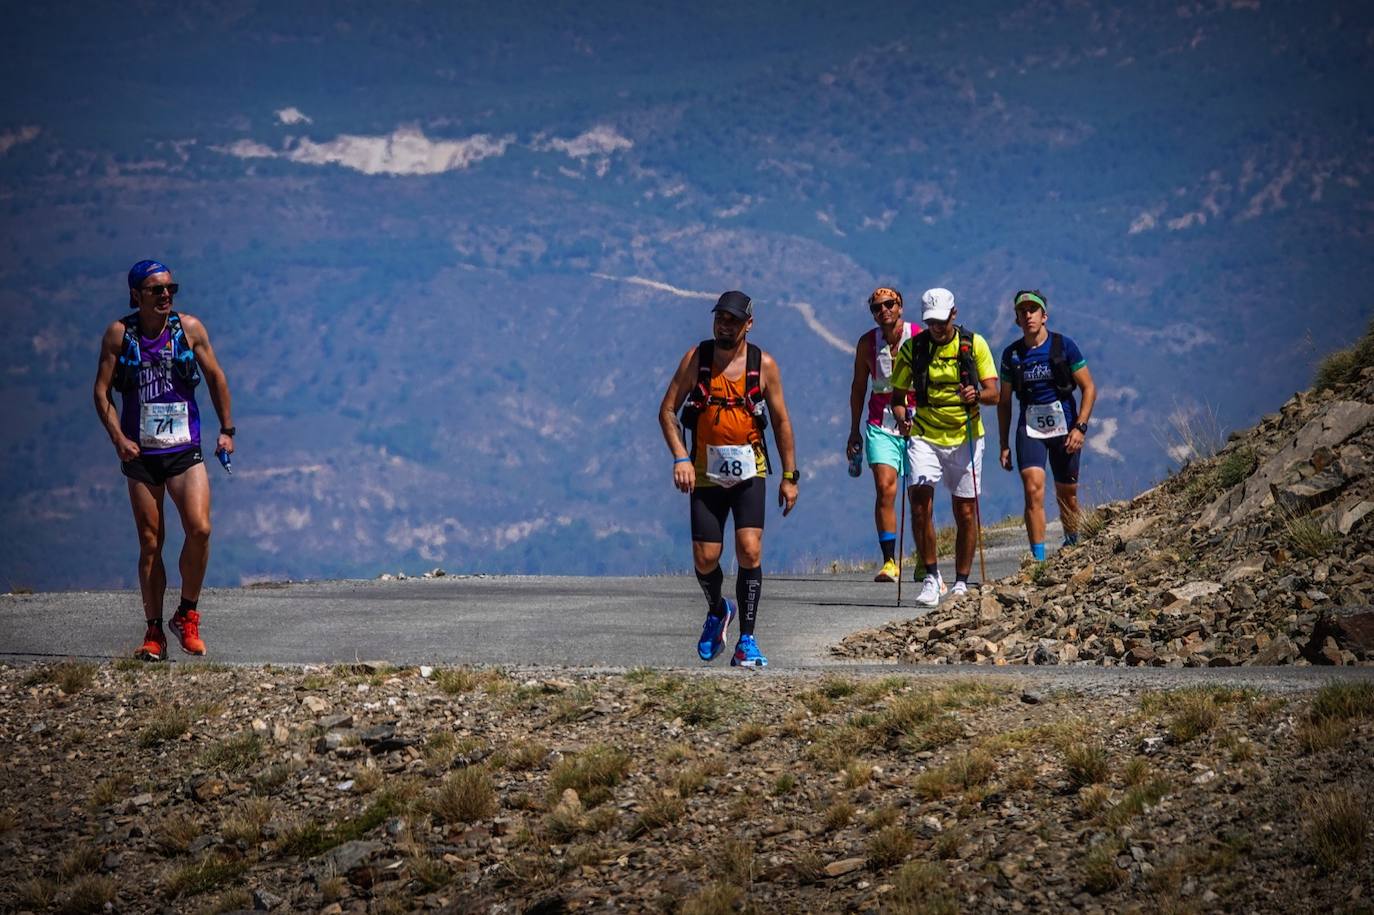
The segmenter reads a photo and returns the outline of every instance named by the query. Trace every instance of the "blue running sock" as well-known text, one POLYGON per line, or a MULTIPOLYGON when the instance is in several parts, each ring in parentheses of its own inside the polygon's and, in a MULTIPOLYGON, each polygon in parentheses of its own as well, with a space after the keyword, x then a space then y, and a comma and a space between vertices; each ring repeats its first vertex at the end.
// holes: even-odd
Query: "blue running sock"
POLYGON ((1045 544, 1041 542, 1039 543, 1032 543, 1030 544, 1033 557, 1038 561, 1044 561, 1046 557, 1045 548, 1045 544))
POLYGON ((896 533, 888 531, 880 531, 878 539, 884 562, 891 561, 895 558, 896 537, 896 533))
POLYGON ((1077 533, 1069 534, 1064 537, 1062 546, 1074 546, 1078 545, 1079 537, 1077 533))

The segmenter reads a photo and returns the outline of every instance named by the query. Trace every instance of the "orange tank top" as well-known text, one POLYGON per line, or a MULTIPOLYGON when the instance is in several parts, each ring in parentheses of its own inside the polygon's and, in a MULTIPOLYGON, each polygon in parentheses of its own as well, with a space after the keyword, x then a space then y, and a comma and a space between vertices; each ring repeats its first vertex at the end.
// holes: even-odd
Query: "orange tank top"
POLYGON ((744 374, 732 381, 723 374, 714 374, 711 378, 709 393, 711 400, 731 400, 733 405, 709 404, 698 417, 695 432, 696 452, 694 462, 698 475, 697 485, 716 485, 705 478, 707 445, 737 445, 750 444, 754 446, 757 475, 765 475, 767 466, 759 430, 747 404, 744 374))

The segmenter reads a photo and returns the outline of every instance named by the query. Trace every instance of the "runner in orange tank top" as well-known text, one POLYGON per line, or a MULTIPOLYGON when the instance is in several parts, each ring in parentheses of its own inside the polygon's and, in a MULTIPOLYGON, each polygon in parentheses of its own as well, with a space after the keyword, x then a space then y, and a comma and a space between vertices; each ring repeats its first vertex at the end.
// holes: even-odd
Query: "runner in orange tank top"
POLYGON ((660 426, 673 458, 673 484, 690 498, 694 567, 709 610, 698 643, 698 656, 709 662, 723 652, 730 623, 739 617, 740 633, 731 662, 732 666, 761 667, 768 665, 753 636, 762 584, 761 554, 765 512, 766 479, 771 470, 763 433, 770 415, 783 472, 777 499, 785 517, 796 504, 800 474, 796 467, 792 429, 784 401, 779 369, 772 356, 746 341, 753 324, 753 302, 740 291, 723 293, 714 307, 713 336, 690 349, 681 360, 660 405, 660 426), (736 602, 722 596, 723 574, 720 566, 725 524, 733 514, 737 563, 736 602), (691 449, 684 440, 677 416, 683 410, 683 423, 692 433, 691 449))

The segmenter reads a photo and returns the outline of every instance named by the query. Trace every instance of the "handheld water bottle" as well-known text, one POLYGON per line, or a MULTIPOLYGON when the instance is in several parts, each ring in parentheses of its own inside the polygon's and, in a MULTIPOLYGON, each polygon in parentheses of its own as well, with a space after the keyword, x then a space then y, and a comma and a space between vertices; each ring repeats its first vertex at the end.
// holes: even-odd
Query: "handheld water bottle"
POLYGON ((218 449, 215 453, 221 464, 228 474, 232 475, 232 469, 229 451, 222 449, 218 449))
POLYGON ((862 476, 862 469, 863 457, 862 448, 848 455, 848 470, 849 476, 856 478, 862 476))

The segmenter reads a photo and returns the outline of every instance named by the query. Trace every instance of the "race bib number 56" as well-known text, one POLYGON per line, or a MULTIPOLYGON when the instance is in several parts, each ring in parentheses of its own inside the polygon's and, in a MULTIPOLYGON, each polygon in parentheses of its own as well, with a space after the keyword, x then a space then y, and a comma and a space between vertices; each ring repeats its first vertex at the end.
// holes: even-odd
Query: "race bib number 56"
POLYGON ((707 477, 714 483, 727 488, 757 476, 757 467, 755 451, 752 445, 707 445, 706 468, 707 477))
POLYGON ((1027 435, 1032 438, 1045 439, 1067 435, 1068 429, 1062 402, 1057 401, 1049 404, 1035 404, 1027 406, 1025 418, 1027 435))
POLYGON ((140 446, 146 448, 163 449, 191 443, 187 402, 179 403, 144 403, 140 405, 140 446))

